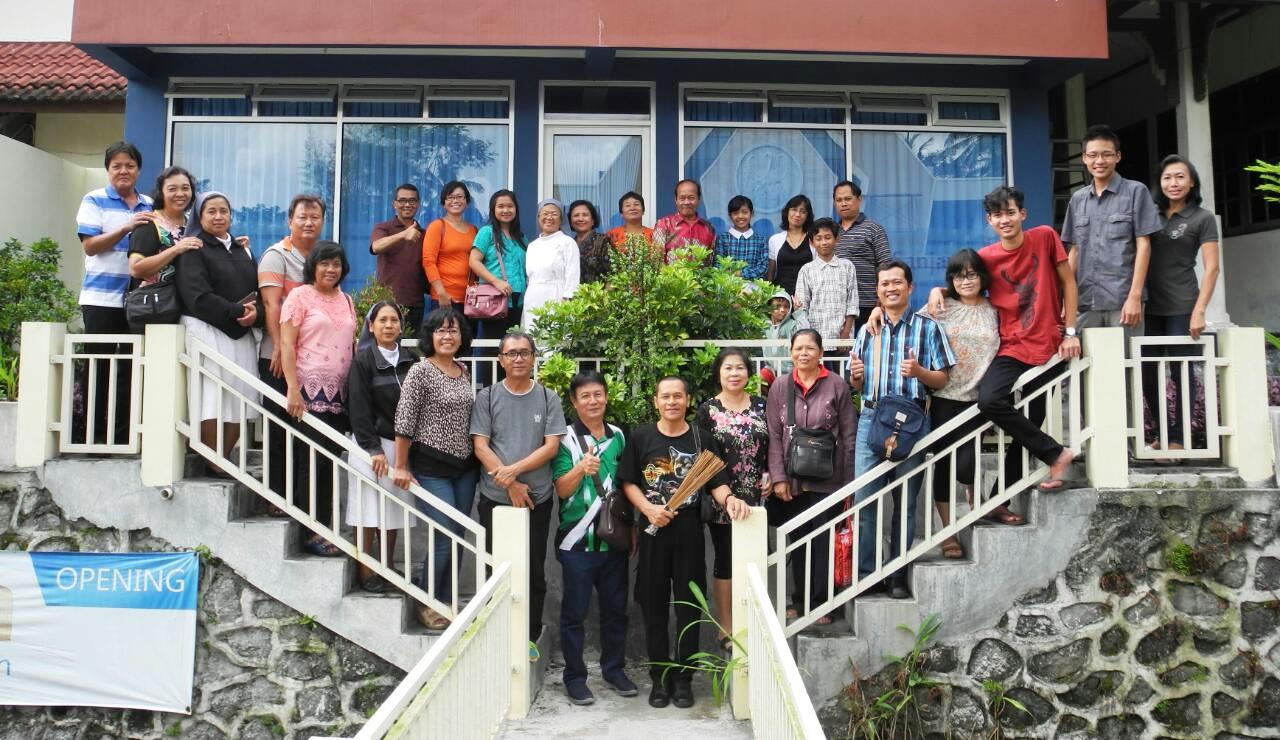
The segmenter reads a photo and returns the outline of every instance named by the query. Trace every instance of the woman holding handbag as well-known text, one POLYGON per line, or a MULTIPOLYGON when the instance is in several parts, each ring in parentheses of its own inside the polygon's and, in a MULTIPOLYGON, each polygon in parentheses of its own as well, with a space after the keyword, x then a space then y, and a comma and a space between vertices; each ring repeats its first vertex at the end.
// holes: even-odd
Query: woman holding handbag
POLYGON ((422 266, 427 278, 434 306, 447 307, 463 302, 469 278, 469 255, 478 230, 464 219, 464 213, 472 202, 472 197, 464 182, 454 180, 442 186, 439 202, 445 214, 429 224, 423 236, 422 249, 422 266))
POLYGON ((186 169, 174 166, 162 171, 157 178, 152 198, 156 216, 152 222, 136 229, 130 238, 128 254, 130 277, 140 285, 172 280, 176 259, 181 253, 202 247, 202 241, 196 236, 185 236, 187 228, 187 213, 195 196, 194 178, 186 169))
MULTIPOLYGON (((696 423, 716 439, 723 451, 733 494, 751 506, 759 506, 771 490, 768 462, 768 434, 765 399, 747 393, 746 387, 751 375, 750 360, 745 351, 735 348, 720 350, 712 365, 712 376, 718 383, 721 392, 699 405, 696 415, 696 423)), ((724 629, 720 642, 721 650, 730 650, 733 631, 731 600, 732 547, 731 538, 732 527, 728 514, 708 496, 703 502, 714 553, 712 592, 718 610, 717 619, 724 629)))
MULTIPOLYGON (((766 412, 769 435, 768 466, 775 503, 770 515, 785 521, 799 515, 851 480, 850 462, 854 445, 857 417, 845 380, 822 366, 823 347, 821 334, 812 329, 801 329, 791 337, 792 372, 776 381, 770 388, 766 412)), ((829 550, 828 535, 822 534, 811 540, 810 581, 805 583, 806 557, 792 557, 792 604, 802 603, 808 586, 808 607, 812 608, 826 600, 829 566, 825 555, 829 550)), ((793 533, 793 539, 824 528, 838 512, 832 510, 809 521, 793 533)), ((824 615, 813 622, 819 626, 829 625, 832 618, 824 615)), ((789 604, 786 615, 793 619, 798 613, 789 604)))
MULTIPOLYGON (((500 339, 509 327, 520 326, 526 286, 525 259, 526 242, 520 226, 518 200, 511 190, 504 189, 495 192, 489 200, 489 222, 476 233, 469 258, 470 271, 477 277, 477 284, 468 288, 466 312, 472 319, 472 332, 477 337, 487 339, 500 339), (505 312, 490 316, 473 316, 476 312, 472 307, 473 295, 483 290, 497 291, 506 296, 505 312)), ((477 377, 482 386, 490 383, 488 362, 477 366, 477 377)), ((496 357, 496 349, 477 349, 476 356, 496 357)))

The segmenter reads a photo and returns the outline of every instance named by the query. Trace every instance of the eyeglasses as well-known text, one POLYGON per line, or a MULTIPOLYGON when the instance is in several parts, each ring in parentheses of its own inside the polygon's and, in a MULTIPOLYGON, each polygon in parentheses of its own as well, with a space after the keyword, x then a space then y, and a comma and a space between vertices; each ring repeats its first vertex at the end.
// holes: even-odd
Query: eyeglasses
POLYGON ((965 272, 953 276, 953 279, 958 282, 965 282, 973 280, 979 280, 980 278, 979 274, 975 272, 965 272))
POLYGON ((525 360, 533 358, 533 352, 529 350, 514 350, 512 351, 507 351, 502 353, 502 356, 510 360, 525 360))
POLYGON ((444 200, 446 202, 465 202, 467 199, 465 195, 460 194, 448 195, 444 200))
POLYGON ((395 203, 402 205, 418 204, 421 200, 418 198, 395 198, 395 203))
POLYGON ((433 334, 443 336, 458 335, 460 334, 460 330, 456 328, 438 328, 433 331, 433 334))
POLYGON ((1089 152, 1084 154, 1083 157, 1085 161, 1095 161, 1099 160, 1108 161, 1116 160, 1119 156, 1118 152, 1106 151, 1104 152, 1089 152))

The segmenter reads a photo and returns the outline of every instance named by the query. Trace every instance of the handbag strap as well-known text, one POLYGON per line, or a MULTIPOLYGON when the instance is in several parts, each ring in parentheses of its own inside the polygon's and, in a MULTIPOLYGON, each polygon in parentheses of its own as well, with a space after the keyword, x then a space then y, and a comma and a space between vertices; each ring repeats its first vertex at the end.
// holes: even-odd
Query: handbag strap
POLYGON ((503 281, 508 282, 507 275, 505 268, 505 262, 503 256, 503 248, 498 242, 498 240, 505 238, 503 234, 498 233, 494 245, 503 281))
MULTIPOLYGON (((607 493, 597 471, 590 476, 596 491, 598 498, 603 498, 607 493)), ((584 455, 589 453, 591 449, 590 444, 586 435, 579 433, 580 444, 584 455)))
POLYGON ((793 430, 795 426, 795 381, 794 377, 788 377, 788 409, 787 422, 788 428, 793 430))

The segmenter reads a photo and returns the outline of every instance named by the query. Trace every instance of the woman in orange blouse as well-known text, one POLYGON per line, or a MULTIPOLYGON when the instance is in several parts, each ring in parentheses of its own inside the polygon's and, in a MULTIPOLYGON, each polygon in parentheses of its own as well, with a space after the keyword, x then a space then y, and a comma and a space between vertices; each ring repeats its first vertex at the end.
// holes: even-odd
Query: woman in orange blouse
POLYGON ((619 212, 625 224, 609 231, 608 236, 615 247, 622 248, 628 235, 633 234, 641 235, 648 241, 652 241, 653 229, 644 226, 642 222, 645 211, 644 199, 637 193, 633 191, 625 194, 619 200, 619 212))
POLYGON ((469 277, 469 255, 478 229, 463 219, 463 213, 473 200, 464 182, 452 181, 443 186, 439 200, 446 214, 428 225, 423 238, 422 263, 430 288, 431 296, 439 307, 450 307, 452 303, 457 303, 460 312, 469 277))

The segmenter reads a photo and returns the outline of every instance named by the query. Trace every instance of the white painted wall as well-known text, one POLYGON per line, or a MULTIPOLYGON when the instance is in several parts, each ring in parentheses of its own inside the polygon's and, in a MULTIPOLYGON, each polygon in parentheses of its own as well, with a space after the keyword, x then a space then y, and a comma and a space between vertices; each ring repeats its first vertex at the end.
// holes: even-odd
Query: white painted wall
POLYGON ((110 144, 123 139, 124 113, 50 113, 41 112, 36 115, 35 131, 33 144, 37 148, 89 169, 101 169, 103 153, 110 144))
POLYGON ((1234 323, 1241 326, 1260 326, 1274 331, 1280 328, 1280 229, 1223 239, 1224 263, 1231 268, 1224 270, 1227 308, 1234 323))
POLYGON ((5 137, 0 137, 0 168, 14 176, 0 179, 0 242, 15 237, 26 243, 49 236, 61 244, 63 255, 59 274, 72 292, 78 294, 83 272, 83 255, 76 232, 75 215, 84 193, 106 185, 106 174, 100 163, 94 168, 86 168, 48 153, 5 137))
POLYGON ((35 2, 28 0, 0 0, 0 19, 4 19, 0 26, 0 42, 68 42, 71 38, 72 20, 74 0, 42 0, 35 2))

